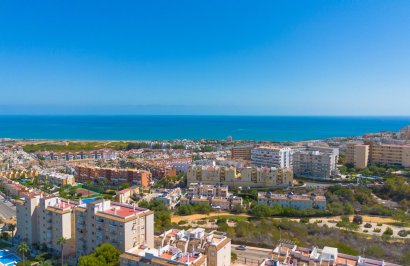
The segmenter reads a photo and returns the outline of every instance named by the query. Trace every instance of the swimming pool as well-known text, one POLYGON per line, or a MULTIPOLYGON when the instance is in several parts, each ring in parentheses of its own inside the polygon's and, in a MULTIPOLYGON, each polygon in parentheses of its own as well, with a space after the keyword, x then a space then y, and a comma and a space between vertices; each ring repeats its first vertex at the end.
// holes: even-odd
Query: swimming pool
POLYGON ((19 257, 7 250, 0 250, 0 265, 11 266, 15 266, 21 260, 19 257))
POLYGON ((92 198, 88 198, 80 200, 83 201, 81 202, 86 204, 94 201, 95 201, 99 199, 99 197, 94 197, 92 198))

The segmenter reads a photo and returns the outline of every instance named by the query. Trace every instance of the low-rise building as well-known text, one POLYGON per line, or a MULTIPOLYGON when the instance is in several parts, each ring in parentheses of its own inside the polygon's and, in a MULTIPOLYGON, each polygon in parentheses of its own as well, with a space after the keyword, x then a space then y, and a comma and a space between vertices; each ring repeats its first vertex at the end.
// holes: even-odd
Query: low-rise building
POLYGON ((178 187, 179 188, 170 189, 166 189, 162 191, 160 195, 157 196, 153 199, 158 200, 164 202, 168 207, 169 209, 173 209, 180 203, 180 199, 182 195, 182 192, 180 188, 178 187))
POLYGON ((372 259, 359 256, 355 256, 342 253, 339 252, 338 248, 324 246, 323 250, 317 247, 310 248, 298 247, 297 245, 283 244, 279 244, 273 251, 270 258, 264 260, 259 266, 283 266, 306 265, 323 265, 346 266, 399 266, 399 265, 381 260, 372 259))
POLYGON ((238 206, 242 206, 243 202, 241 197, 231 195, 228 191, 228 186, 214 185, 204 185, 200 183, 191 183, 189 187, 186 195, 181 198, 181 204, 208 204, 212 206, 212 208, 222 210, 231 210, 238 206))
POLYGON ((258 192, 258 204, 266 205, 271 207, 277 205, 282 207, 298 209, 303 210, 311 209, 326 210, 326 198, 323 196, 319 196, 314 194, 308 195, 294 195, 293 193, 283 194, 274 194, 270 192, 258 192))
POLYGON ((148 170, 134 169, 106 168, 102 168, 93 166, 83 165, 76 165, 75 168, 75 178, 78 182, 95 181, 102 179, 106 179, 108 183, 115 184, 128 183, 130 186, 134 185, 141 186, 147 189, 150 185, 151 179, 151 174, 148 170))
POLYGON ((155 247, 159 247, 150 252, 148 251, 152 249, 142 249, 134 248, 121 255, 120 260, 120 265, 123 266, 155 264, 156 265, 180 265, 227 266, 231 264, 231 240, 223 235, 212 233, 206 233, 204 228, 195 228, 197 229, 185 230, 171 229, 158 236, 155 237, 155 247))
POLYGON ((69 174, 60 173, 43 170, 39 172, 38 178, 41 180, 46 181, 58 186, 65 185, 73 185, 75 184, 75 180, 73 175, 69 174))
POLYGON ((132 197, 135 196, 139 195, 140 191, 139 187, 135 186, 133 187, 127 188, 116 192, 116 201, 120 203, 129 203, 132 201, 132 197))

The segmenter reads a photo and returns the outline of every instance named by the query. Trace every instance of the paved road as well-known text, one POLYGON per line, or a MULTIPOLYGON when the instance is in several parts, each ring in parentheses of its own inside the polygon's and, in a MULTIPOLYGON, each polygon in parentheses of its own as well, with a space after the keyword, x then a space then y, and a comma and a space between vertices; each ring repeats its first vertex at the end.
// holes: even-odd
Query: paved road
POLYGON ((255 262, 257 261, 261 261, 267 258, 269 258, 268 257, 272 250, 254 247, 247 246, 246 250, 238 250, 236 249, 238 245, 236 245, 232 244, 232 252, 236 253, 238 256, 238 258, 244 258, 252 260, 255 262))
POLYGON ((4 219, 8 219, 14 216, 16 216, 16 209, 14 205, 10 202, 6 200, 0 194, 0 217, 4 219))

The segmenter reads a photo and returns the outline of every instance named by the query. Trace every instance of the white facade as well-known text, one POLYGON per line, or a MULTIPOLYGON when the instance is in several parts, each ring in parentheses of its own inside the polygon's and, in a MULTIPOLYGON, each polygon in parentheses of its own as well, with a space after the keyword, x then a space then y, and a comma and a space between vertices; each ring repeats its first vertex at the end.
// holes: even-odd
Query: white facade
POLYGON ((291 148, 287 147, 271 147, 268 146, 264 147, 259 147, 252 149, 251 154, 251 158, 252 162, 255 166, 264 167, 268 167, 287 168, 291 167, 291 148))

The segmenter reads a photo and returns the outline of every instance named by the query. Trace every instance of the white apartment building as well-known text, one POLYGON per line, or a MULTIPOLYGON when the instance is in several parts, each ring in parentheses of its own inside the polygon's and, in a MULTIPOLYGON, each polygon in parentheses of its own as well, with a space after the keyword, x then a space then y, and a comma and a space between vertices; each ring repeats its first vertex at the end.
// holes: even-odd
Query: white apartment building
POLYGON ((213 185, 218 184, 225 185, 231 187, 288 187, 293 185, 293 172, 290 168, 260 167, 246 167, 238 170, 234 167, 214 166, 208 166, 194 165, 189 168, 187 175, 187 180, 188 184, 193 183, 197 183, 213 185))
POLYGON ((251 158, 252 162, 255 166, 264 167, 288 168, 292 167, 291 166, 291 149, 292 148, 288 147, 263 146, 259 147, 251 149, 251 158))
POLYGON ((186 231, 184 230, 172 229, 167 231, 159 236, 155 237, 155 249, 148 249, 144 247, 140 248, 136 247, 122 254, 120 258, 120 266, 171 265, 215 266, 227 266, 231 265, 231 240, 225 236, 214 233, 206 233, 204 228, 197 228, 186 231))
POLYGON ((298 209, 302 210, 313 209, 326 210, 326 198, 323 196, 318 196, 314 194, 310 195, 294 195, 293 193, 285 194, 274 194, 270 192, 258 192, 258 204, 266 205, 271 207, 277 205, 284 207, 298 209))
POLYGON ((115 203, 108 200, 98 200, 84 204, 79 204, 75 209, 76 229, 75 227, 76 251, 77 256, 85 255, 90 253, 95 250, 98 246, 104 243, 109 243, 118 249, 123 252, 142 245, 150 248, 154 247, 153 238, 154 240, 154 215, 152 211, 126 204, 115 203))
POLYGON ((318 150, 314 151, 310 151, 303 150, 293 153, 293 171, 296 176, 323 179, 329 179, 331 176, 336 175, 337 165, 337 157, 335 154, 324 152, 318 150))

